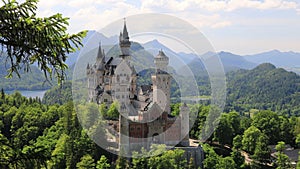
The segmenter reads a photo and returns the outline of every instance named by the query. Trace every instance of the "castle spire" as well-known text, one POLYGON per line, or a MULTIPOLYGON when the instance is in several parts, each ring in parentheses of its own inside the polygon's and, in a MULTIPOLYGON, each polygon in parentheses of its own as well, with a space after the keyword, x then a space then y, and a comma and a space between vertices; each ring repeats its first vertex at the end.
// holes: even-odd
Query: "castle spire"
POLYGON ((129 41, 128 30, 127 32, 126 22, 126 18, 124 18, 124 22, 123 33, 123 40, 127 40, 128 39, 129 41))
POLYGON ((101 42, 99 42, 99 46, 96 60, 97 69, 99 70, 103 70, 105 59, 104 49, 102 50, 101 46, 101 42))
POLYGON ((126 23, 126 21, 124 17, 124 23, 123 30, 124 31, 120 32, 119 43, 121 50, 122 54, 121 55, 122 58, 129 58, 127 57, 131 54, 129 54, 129 50, 131 45, 131 41, 130 43, 128 33, 126 23))
POLYGON ((99 44, 97 56, 97 60, 96 58, 97 62, 101 62, 102 58, 103 60, 103 55, 101 47, 101 42, 100 40, 99 44))

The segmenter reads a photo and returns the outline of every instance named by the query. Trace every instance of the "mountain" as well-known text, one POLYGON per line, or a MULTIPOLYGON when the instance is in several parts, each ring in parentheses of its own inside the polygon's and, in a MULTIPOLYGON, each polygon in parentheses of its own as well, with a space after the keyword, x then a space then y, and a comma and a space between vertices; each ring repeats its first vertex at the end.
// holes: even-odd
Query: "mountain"
MULTIPOLYGON (((225 72, 241 69, 251 69, 260 64, 265 63, 270 63, 275 65, 275 66, 284 68, 295 72, 300 74, 300 53, 290 52, 281 52, 277 50, 266 52, 253 55, 247 55, 243 56, 223 51, 218 53, 224 68, 225 72)), ((170 66, 174 68, 178 72, 182 72, 182 70, 186 69, 186 66, 190 67, 193 72, 196 72, 196 74, 201 73, 205 70, 203 64, 197 55, 192 53, 176 52, 172 50, 157 40, 155 39, 140 45, 144 48, 143 50, 148 52, 154 56, 158 53, 159 50, 163 50, 166 55, 170 58, 170 66)), ((76 62, 80 53, 83 54, 88 53, 97 48, 100 42, 102 46, 106 52, 111 49, 114 45, 118 43, 118 37, 117 35, 109 37, 95 31, 89 31, 87 35, 83 40, 83 44, 85 44, 85 48, 81 50, 74 53, 70 54, 66 62, 70 66, 76 62)))
POLYGON ((282 68, 277 68, 273 65, 269 63, 264 63, 251 70, 240 70, 231 72, 227 74, 227 86, 228 90, 227 101, 227 110, 233 109, 241 112, 248 111, 253 108, 260 109, 268 109, 290 115, 295 114, 300 115, 300 110, 299 106, 300 102, 300 76, 293 72, 286 71, 282 68))
MULTIPOLYGON (((241 69, 251 69, 258 65, 258 64, 253 63, 248 61, 243 57, 239 55, 237 55, 227 52, 222 51, 222 52, 217 53, 220 60, 223 65, 225 72, 228 72, 241 69)), ((199 57, 195 58, 190 62, 186 65, 178 69, 177 73, 184 75, 188 75, 186 73, 187 68, 188 68, 192 71, 194 75, 203 75, 207 74, 205 66, 199 57)), ((201 56, 201 58, 205 58, 216 57, 214 52, 207 52, 201 56)))
POLYGON ((84 49, 82 46, 82 49, 70 54, 69 55, 66 61, 66 64, 70 66, 76 63, 80 53, 87 53, 96 48, 100 45, 99 44, 100 42, 102 46, 107 52, 115 43, 116 45, 118 41, 118 37, 117 35, 109 37, 107 37, 101 33, 97 32, 98 31, 91 30, 90 32, 89 30, 86 37, 82 39, 82 42, 84 46, 84 49))
POLYGON ((197 58, 197 55, 193 54, 189 54, 182 52, 177 53, 172 50, 161 43, 157 40, 156 39, 143 44, 142 45, 145 50, 152 54, 154 56, 156 56, 157 55, 159 50, 163 50, 163 51, 170 59, 170 63, 168 64, 176 70, 181 67, 189 63, 194 59, 197 58))
POLYGON ((278 50, 274 50, 270 51, 257 54, 251 55, 245 55, 244 58, 249 61, 255 63, 259 64, 264 63, 270 63, 278 67, 287 68, 300 68, 300 53, 292 52, 282 52, 278 50))
POLYGON ((46 81, 43 73, 35 66, 31 66, 29 72, 26 72, 22 70, 19 71, 21 77, 20 78, 14 73, 12 78, 9 79, 4 77, 8 74, 7 69, 8 68, 10 64, 6 62, 6 57, 2 55, 1 57, 0 55, 0 89, 9 90, 41 90, 48 89, 50 88, 50 84, 46 81))
POLYGON ((242 69, 251 69, 258 65, 252 62, 248 61, 243 57, 239 55, 234 54, 227 52, 222 51, 218 53, 219 56, 226 72, 233 70, 242 69))
MULTIPOLYGON (((170 57, 170 64, 171 66, 176 68, 177 71, 181 72, 187 63, 189 67, 190 67, 193 72, 200 72, 195 70, 196 69, 200 69, 201 73, 204 68, 204 65, 196 54, 190 53, 179 52, 177 53, 173 51, 169 48, 164 45, 157 40, 153 40, 143 44, 143 45, 145 49, 154 55, 156 54, 158 50, 162 49, 166 54, 166 55, 170 57)), ((226 72, 233 70, 242 69, 249 69, 253 68, 258 65, 258 64, 247 61, 244 57, 227 52, 222 51, 218 53, 219 56, 226 72)), ((204 56, 206 55, 214 56, 215 54, 212 52, 208 52, 199 57, 203 58, 207 58, 204 56)))

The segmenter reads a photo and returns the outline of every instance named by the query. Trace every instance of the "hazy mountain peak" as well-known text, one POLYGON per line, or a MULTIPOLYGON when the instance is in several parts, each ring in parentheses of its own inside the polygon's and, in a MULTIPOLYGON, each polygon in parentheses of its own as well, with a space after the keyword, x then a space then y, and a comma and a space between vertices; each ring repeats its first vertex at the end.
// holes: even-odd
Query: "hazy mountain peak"
POLYGON ((285 67, 283 68, 290 67, 300 67, 300 53, 292 52, 293 51, 287 52, 282 52, 278 50, 271 50, 271 51, 260 53, 252 55, 246 55, 245 58, 246 59, 249 61, 259 64, 264 63, 271 63, 277 67, 285 67))
POLYGON ((271 70, 276 69, 276 66, 272 65, 274 64, 268 63, 263 63, 254 68, 257 70, 271 70))
POLYGON ((171 50, 168 48, 163 44, 156 39, 153 40, 149 41, 143 44, 144 47, 147 48, 151 48, 160 49, 158 50, 162 49, 167 50, 171 50))
POLYGON ((231 52, 221 51, 217 53, 221 54, 233 54, 231 52))
POLYGON ((267 53, 280 53, 282 52, 276 49, 275 49, 268 52, 264 52, 267 53))

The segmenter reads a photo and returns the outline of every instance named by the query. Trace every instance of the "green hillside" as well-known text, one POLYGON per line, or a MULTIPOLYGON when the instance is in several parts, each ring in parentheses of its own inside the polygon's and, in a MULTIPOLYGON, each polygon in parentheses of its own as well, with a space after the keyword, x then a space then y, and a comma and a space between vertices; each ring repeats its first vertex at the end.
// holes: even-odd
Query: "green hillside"
POLYGON ((7 74, 7 70, 9 66, 9 62, 6 62, 6 58, 1 56, 0 59, 0 89, 2 88, 5 90, 42 90, 51 88, 49 83, 45 81, 45 78, 43 74, 37 67, 33 66, 31 66, 31 70, 28 72, 24 72, 22 69, 20 72, 21 79, 15 73, 12 78, 8 79, 9 78, 5 78, 7 74))
POLYGON ((241 70, 233 72, 227 74, 227 83, 228 90, 227 101, 227 109, 234 109, 238 111, 247 111, 252 108, 261 109, 268 109, 290 115, 293 114, 299 115, 300 111, 299 105, 300 103, 300 76, 295 73, 287 71, 281 68, 277 68, 271 64, 267 63, 262 64, 251 70, 241 70))

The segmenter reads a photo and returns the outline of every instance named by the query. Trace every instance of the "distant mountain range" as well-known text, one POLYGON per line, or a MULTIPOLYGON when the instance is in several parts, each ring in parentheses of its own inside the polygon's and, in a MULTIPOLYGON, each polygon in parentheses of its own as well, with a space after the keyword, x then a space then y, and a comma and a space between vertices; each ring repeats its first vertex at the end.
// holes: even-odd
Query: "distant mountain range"
MULTIPOLYGON (((192 53, 176 52, 172 50, 157 40, 155 39, 143 44, 133 43, 131 50, 133 57, 133 61, 138 69, 142 70, 146 67, 144 63, 149 66, 153 66, 153 59, 159 50, 163 50, 166 55, 170 58, 170 65, 173 69, 173 71, 180 75, 185 75, 185 71, 190 69, 194 75, 207 75, 207 73, 204 65, 200 58, 204 58, 208 56, 214 57, 216 54, 212 52, 208 52, 201 56, 192 53)), ((277 67, 286 69, 286 70, 295 72, 300 74, 300 53, 292 52, 281 52, 277 50, 272 50, 272 51, 251 55, 238 55, 228 52, 222 51, 217 53, 223 65, 225 72, 229 72, 234 70, 245 69, 247 70, 252 69, 262 63, 270 63, 277 67)), ((83 44, 88 44, 82 49, 74 53, 70 54, 66 62, 70 68, 67 73, 68 75, 68 79, 70 79, 76 62, 80 63, 81 67, 81 72, 84 73, 87 63, 94 63, 98 47, 100 42, 108 56, 114 56, 119 49, 117 45, 112 44, 118 44, 118 36, 107 37, 104 35, 95 31, 89 31, 87 35, 83 40, 83 44), (78 59, 80 53, 85 53, 89 57, 81 58, 80 62, 78 59)), ((13 79, 4 79, 7 70, 4 64, 0 64, 1 86, 6 89, 42 89, 49 88, 49 85, 43 85, 44 79, 42 73, 35 67, 32 68, 32 73, 26 76, 26 81, 24 74, 22 79, 15 78, 13 79), (38 80, 33 80, 36 76, 38 80)), ((4 60, 0 61, 0 63, 4 63, 4 60)))
MULTIPOLYGON (((296 73, 300 74, 300 53, 292 52, 281 52, 277 50, 271 50, 273 51, 266 52, 250 55, 239 55, 228 52, 222 51, 217 53, 223 65, 225 72, 241 69, 251 69, 258 65, 262 63, 271 63, 277 67, 284 68, 287 70, 296 72, 296 73)), ((163 50, 166 55, 170 58, 170 66, 174 68, 177 73, 181 72, 187 66, 194 72, 205 71, 204 65, 200 58, 204 56, 198 56, 192 53, 178 52, 173 51, 165 45, 158 41, 159 40, 154 39, 154 40, 141 44, 144 50, 153 55, 153 57, 157 54, 159 50, 163 50)), ((67 59, 66 63, 70 66, 76 63, 79 53, 81 52, 85 53, 98 48, 100 42, 107 53, 114 45, 118 43, 118 36, 107 37, 104 35, 95 31, 89 31, 87 37, 83 39, 83 43, 89 42, 88 46, 81 51, 74 53, 67 59)), ((134 48, 131 52, 137 52, 134 48)), ((153 58, 149 58, 145 60, 153 60, 153 58)), ((140 50, 137 51, 140 52, 140 50)))
POLYGON ((265 52, 261 53, 252 55, 245 55, 244 58, 249 61, 255 63, 259 64, 268 62, 276 66, 277 67, 300 67, 300 53, 292 52, 282 52, 278 50, 271 50, 273 51, 265 52))
POLYGON ((287 52, 282 52, 278 50, 272 50, 272 51, 260 53, 259 54, 249 55, 244 56, 245 59, 249 61, 257 64, 266 63, 270 63, 276 66, 277 67, 283 68, 287 70, 296 72, 296 73, 300 74, 300 53, 292 52, 293 51, 287 52))

